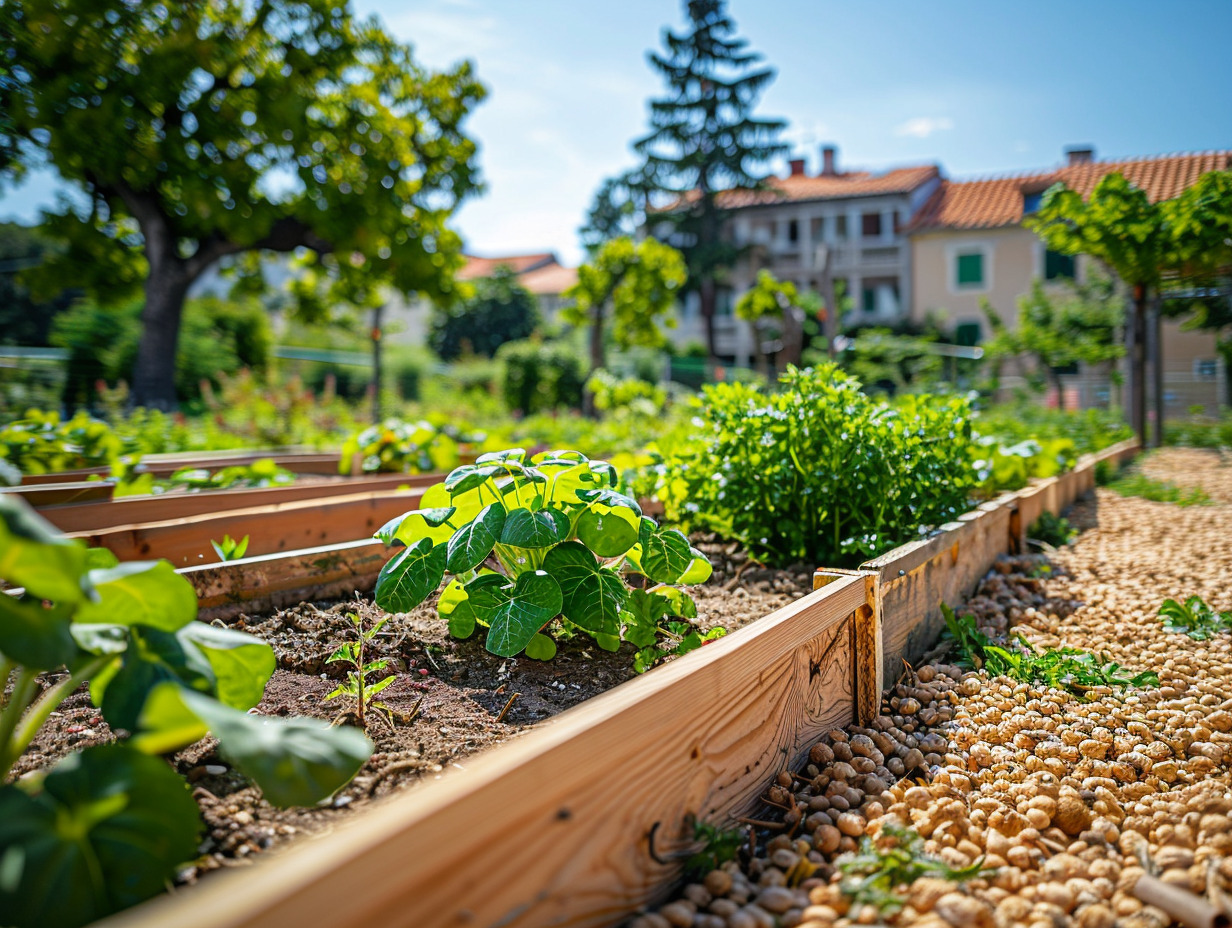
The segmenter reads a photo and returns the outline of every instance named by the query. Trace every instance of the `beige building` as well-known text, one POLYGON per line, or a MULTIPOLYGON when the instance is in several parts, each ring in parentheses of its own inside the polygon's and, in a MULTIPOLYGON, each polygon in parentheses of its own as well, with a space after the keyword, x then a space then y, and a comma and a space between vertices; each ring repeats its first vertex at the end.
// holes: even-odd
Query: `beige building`
MULTIPOLYGON (((1232 150, 1115 161, 1096 161, 1092 149, 1071 149, 1065 166, 1051 170, 969 181, 942 181, 909 225, 912 275, 911 319, 922 322, 931 316, 965 344, 977 344, 990 334, 980 302, 986 298, 1009 326, 1016 322, 1018 297, 1028 292, 1037 277, 1052 287, 1086 273, 1085 260, 1050 252, 1033 232, 1022 226, 1024 218, 1037 209, 1044 191, 1059 181, 1087 196, 1104 175, 1118 171, 1155 201, 1174 198, 1206 172, 1232 167, 1232 150)), ((1211 333, 1181 331, 1177 322, 1164 322, 1164 389, 1166 410, 1171 414, 1184 414, 1190 406, 1201 405, 1214 412, 1223 393, 1224 372, 1211 333)), ((1098 372, 1081 371, 1067 380, 1067 399, 1087 407, 1108 404, 1110 389, 1107 377, 1098 372)))

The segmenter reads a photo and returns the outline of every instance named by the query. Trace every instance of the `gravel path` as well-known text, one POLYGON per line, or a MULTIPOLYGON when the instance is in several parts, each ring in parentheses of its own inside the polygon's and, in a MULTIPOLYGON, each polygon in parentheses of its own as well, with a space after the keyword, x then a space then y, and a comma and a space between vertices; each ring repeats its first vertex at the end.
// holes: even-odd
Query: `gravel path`
MULTIPOLYGON (((1002 560, 965 608, 987 635, 1022 634, 1037 651, 1064 645, 1104 654, 1134 672, 1154 670, 1159 687, 1090 690, 1084 700, 1066 691, 967 672, 942 661, 926 663, 887 694, 882 714, 872 726, 831 733, 811 754, 812 763, 796 777, 781 773, 756 818, 785 824, 756 831, 756 855, 749 855, 747 839, 736 859, 694 879, 673 902, 634 921, 635 928, 781 928, 880 923, 923 926, 1079 926, 1083 928, 1162 928, 1171 921, 1163 911, 1138 901, 1132 891, 1147 861, 1165 882, 1198 893, 1232 887, 1232 780, 1225 754, 1232 758, 1232 640, 1227 632, 1203 642, 1164 632, 1157 611, 1163 599, 1199 595, 1216 608, 1232 610, 1232 503, 1184 508, 1101 492, 1070 513, 1083 532, 1073 546, 1050 555, 1002 560), (939 870, 854 895, 855 883, 836 868, 867 834, 884 852, 897 842, 888 826, 909 827, 922 838, 920 851, 956 870, 978 864, 991 869, 963 882, 939 870)), ((1210 455, 1168 450, 1152 457, 1152 468, 1203 486, 1214 499, 1227 499, 1227 471, 1210 455)))

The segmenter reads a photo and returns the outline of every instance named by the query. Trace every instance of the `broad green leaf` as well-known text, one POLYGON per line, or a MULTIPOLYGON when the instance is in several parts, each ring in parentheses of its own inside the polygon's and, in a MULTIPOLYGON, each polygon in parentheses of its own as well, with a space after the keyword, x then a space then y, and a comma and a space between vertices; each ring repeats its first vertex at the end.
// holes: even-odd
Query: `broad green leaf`
POLYGON ((425 510, 435 508, 451 508, 455 510, 449 520, 456 526, 470 521, 488 503, 493 501, 495 492, 490 484, 465 491, 451 494, 442 483, 438 483, 426 490, 420 500, 421 507, 425 510))
POLYGON ((71 604, 79 602, 85 597, 86 566, 87 556, 85 547, 77 541, 66 538, 16 495, 0 494, 0 579, 15 587, 21 587, 40 599, 71 604))
POLYGON ((612 569, 600 566, 591 552, 581 544, 571 541, 559 545, 549 551, 542 566, 558 582, 562 595, 561 613, 572 622, 594 634, 619 634, 619 614, 629 593, 621 577, 612 569))
POLYGON ((437 608, 439 616, 447 621, 450 635, 463 640, 473 634, 476 626, 476 617, 473 609, 470 605, 466 588, 455 577, 446 587, 439 598, 437 608))
POLYGON ((467 464, 454 469, 445 479, 444 486, 452 494, 461 494, 478 487, 494 476, 506 472, 503 467, 491 465, 481 467, 474 465, 467 464))
POLYGON ((511 546, 525 548, 546 548, 563 541, 567 538, 570 528, 570 520, 567 514, 560 510, 548 509, 533 511, 529 509, 521 508, 509 511, 505 519, 499 543, 511 546))
POLYGON ((189 708, 181 696, 182 687, 173 682, 165 682, 157 685, 151 690, 140 714, 137 733, 127 742, 137 749, 149 754, 167 754, 172 753, 196 742, 207 735, 209 730, 206 722, 189 708))
POLYGON ((531 462, 537 466, 553 465, 560 463, 571 465, 578 463, 585 463, 589 461, 588 457, 580 452, 572 450, 552 450, 533 455, 531 462))
POLYGON ((427 539, 434 543, 447 540, 454 532, 454 528, 446 524, 456 513, 456 508, 451 506, 414 510, 389 521, 373 535, 387 545, 397 542, 409 546, 422 539, 427 539))
POLYGON ((86 548, 85 564, 88 570, 99 570, 116 567, 120 562, 115 554, 107 548, 97 547, 99 548, 86 548))
POLYGON ((141 712, 150 691, 163 682, 177 682, 202 692, 213 692, 215 684, 214 671, 206 654, 191 641, 177 634, 132 625, 129 629, 129 644, 115 673, 96 675, 91 682, 91 696, 112 728, 135 731, 141 712))
POLYGON ((557 654, 557 646, 550 636, 540 633, 536 633, 525 647, 525 653, 528 658, 544 661, 551 660, 557 654))
POLYGON ((610 508, 621 508, 630 510, 638 517, 637 521, 640 530, 640 520, 642 513, 640 506, 634 499, 609 488, 602 488, 598 489, 583 489, 578 491, 576 495, 581 500, 589 504, 601 504, 610 508))
POLYGON ((187 784, 161 758, 148 756, 123 744, 110 744, 73 754, 55 766, 33 797, 14 785, 0 788, 0 922, 20 928, 85 925, 161 893, 181 863, 195 858, 201 822, 187 784))
POLYGON ((71 631, 72 606, 68 604, 57 604, 50 608, 44 608, 40 599, 27 595, 20 599, 0 591, 0 653, 32 670, 51 670, 71 662, 79 651, 71 631))
POLYGON ((245 711, 260 702, 266 685, 276 667, 276 658, 272 648, 265 642, 249 634, 200 622, 193 622, 178 632, 177 637, 188 646, 189 642, 203 652, 213 671, 215 679, 215 695, 223 704, 245 711))
POLYGON ((126 626, 114 623, 87 624, 73 621, 70 626, 70 632, 78 647, 90 654, 97 655, 122 653, 128 648, 128 630, 126 626))
POLYGON ((532 571, 521 574, 514 583, 508 583, 501 575, 483 575, 467 585, 468 597, 476 615, 489 625, 486 643, 487 650, 502 656, 514 656, 523 650, 535 634, 548 622, 560 614, 562 602, 561 590, 555 579, 543 571, 532 571))
POLYGON ((594 636, 597 645, 602 649, 609 652, 614 652, 618 651, 621 643, 621 639, 618 635, 600 634, 594 636))
POLYGON ((219 741, 221 753, 260 787, 265 799, 275 806, 309 806, 331 795, 350 780, 371 755, 374 746, 359 729, 307 718, 285 718, 254 715, 225 706, 212 698, 182 688, 179 694, 188 708, 202 719, 219 741))
POLYGON ((151 562, 129 562, 110 568, 90 571, 89 578, 98 594, 98 600, 82 603, 74 617, 75 622, 99 624, 110 623, 128 625, 141 625, 166 631, 174 631, 195 621, 198 606, 196 593, 187 579, 177 573, 168 561, 151 562))
POLYGON ((481 465, 494 462, 507 463, 512 462, 519 463, 524 461, 526 456, 526 451, 521 448, 515 448, 494 452, 488 452, 478 456, 476 459, 476 465, 481 465))
POLYGON ((676 529, 657 529, 648 533, 643 529, 641 538, 631 557, 640 572, 657 583, 676 583, 687 582, 692 584, 704 582, 711 574, 711 567, 703 554, 689 544, 688 539, 676 529))
POLYGON ((501 503, 492 503, 483 509, 471 522, 459 529, 448 541, 446 567, 452 573, 460 573, 477 567, 486 559, 501 536, 506 519, 506 511, 501 503))
POLYGON ((631 508, 612 508, 595 502, 578 516, 575 529, 577 537, 596 554, 602 557, 615 557, 625 554, 638 540, 638 516, 631 508))
POLYGON ((446 545, 434 544, 431 539, 424 538, 396 554, 380 571, 375 588, 375 599, 378 605, 389 612, 400 613, 409 612, 425 600, 440 584, 444 575, 447 553, 446 545))

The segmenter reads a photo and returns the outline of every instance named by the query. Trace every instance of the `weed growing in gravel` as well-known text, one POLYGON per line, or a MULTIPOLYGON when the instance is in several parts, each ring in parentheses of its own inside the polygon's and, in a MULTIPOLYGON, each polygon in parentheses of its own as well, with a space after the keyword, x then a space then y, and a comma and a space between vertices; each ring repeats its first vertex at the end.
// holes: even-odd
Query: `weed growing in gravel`
POLYGON ((1232 612, 1217 612, 1200 597, 1195 595, 1188 598, 1182 604, 1173 599, 1166 599, 1161 606, 1158 614, 1164 618, 1163 629, 1166 633, 1185 634, 1193 640, 1201 641, 1210 639, 1223 632, 1232 631, 1232 612))
POLYGON ((1037 653, 1021 635, 1015 635, 1010 647, 996 646, 976 625, 975 617, 970 615, 957 616, 946 604, 941 605, 950 639, 954 641, 961 656, 960 665, 987 672, 992 677, 1004 676, 1020 682, 1063 689, 1080 696, 1092 687, 1159 686, 1159 679, 1154 671, 1145 671, 1130 677, 1120 665, 1101 656, 1073 648, 1050 649, 1042 653, 1037 653))
POLYGON ((637 501, 616 491, 620 479, 616 467, 572 451, 550 451, 528 458, 523 448, 480 455, 474 464, 460 466, 422 496, 422 508, 394 519, 375 533, 382 542, 406 546, 381 569, 375 589, 376 604, 391 612, 409 612, 435 592, 447 573, 454 575, 440 595, 437 608, 453 636, 466 639, 480 627, 486 628, 485 647, 494 654, 548 660, 556 654, 556 639, 585 631, 603 649, 615 652, 625 640, 639 648, 636 669, 643 670, 664 655, 684 653, 723 632, 700 635, 688 622, 697 615, 694 602, 678 585, 703 584, 713 572, 709 561, 680 531, 664 529, 642 513, 637 501))
POLYGON ((354 626, 357 640, 344 643, 327 659, 326 663, 341 662, 352 668, 347 673, 347 678, 325 697, 325 701, 346 696, 353 700, 353 712, 359 727, 365 729, 370 711, 384 710, 388 721, 388 707, 375 699, 376 695, 391 684, 395 678, 393 674, 369 683, 369 677, 386 669, 390 661, 384 658, 366 662, 366 646, 380 631, 389 620, 388 615, 365 630, 363 618, 355 612, 347 612, 346 617, 354 626))
POLYGON ((233 539, 225 533, 222 542, 211 540, 210 544, 222 562, 227 562, 242 559, 246 552, 249 542, 249 536, 245 535, 241 540, 233 539))
POLYGON ((1210 502, 1209 496, 1201 488, 1182 488, 1171 483, 1158 481, 1144 475, 1138 471, 1134 470, 1110 481, 1106 487, 1122 496, 1137 497, 1152 501, 1173 503, 1180 506, 1204 505, 1210 502))
POLYGON ((1076 537, 1078 532, 1067 519, 1046 510, 1029 528, 1027 533, 1029 540, 1037 541, 1054 548, 1069 545, 1076 537))
POLYGON ((694 840, 703 845, 686 860, 684 869, 687 878, 699 878, 711 871, 719 868, 722 863, 735 859, 741 845, 745 839, 744 834, 740 829, 723 829, 702 821, 694 821, 694 840))
POLYGON ((924 839, 912 829, 886 824, 876 838, 862 837, 859 851, 842 855, 835 863, 843 875, 839 889, 857 905, 873 905, 883 914, 891 914, 903 908, 906 890, 915 880, 925 877, 941 878, 959 883, 976 878, 985 871, 982 856, 967 868, 958 869, 924 852, 924 839))

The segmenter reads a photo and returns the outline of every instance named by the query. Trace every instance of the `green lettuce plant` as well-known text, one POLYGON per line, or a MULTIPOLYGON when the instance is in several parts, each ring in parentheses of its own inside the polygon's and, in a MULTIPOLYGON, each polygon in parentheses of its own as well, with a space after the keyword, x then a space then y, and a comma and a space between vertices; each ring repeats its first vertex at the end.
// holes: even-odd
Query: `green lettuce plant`
POLYGON ((1171 634, 1184 634, 1196 641, 1208 640, 1223 632, 1232 631, 1232 611, 1220 612, 1210 606, 1200 596, 1194 595, 1185 599, 1183 603, 1171 598, 1163 601, 1157 614, 1163 618, 1163 632, 1171 634))
POLYGON ((703 583, 713 571, 708 560, 680 531, 664 529, 642 513, 637 501, 616 491, 620 477, 613 466, 572 451, 549 451, 528 459, 522 448, 481 455, 474 464, 460 466, 424 494, 420 508, 391 521, 375 534, 387 544, 405 545, 381 570, 376 587, 376 603, 390 612, 407 612, 426 600, 450 576, 436 608, 454 636, 464 639, 483 627, 487 650, 499 655, 551 659, 557 648, 552 636, 586 632, 603 648, 614 652, 624 639, 639 648, 641 670, 652 660, 648 648, 672 655, 699 645, 701 637, 669 623, 696 616, 694 601, 678 586, 703 583))
POLYGON ((0 579, 13 588, 0 593, 0 690, 12 683, 0 713, 0 808, 0 919, 5 925, 59 928, 86 924, 160 892, 180 864, 196 856, 201 822, 186 782, 161 758, 213 733, 223 756, 259 786, 269 803, 282 806, 313 805, 348 782, 372 752, 371 742, 355 728, 332 728, 321 720, 250 715, 275 668, 273 649, 255 637, 198 621, 194 588, 165 561, 118 563, 108 551, 88 549, 61 535, 18 499, 0 496, 0 579), (5 784, 15 765, 61 702, 87 682, 92 699, 118 740, 73 754, 49 768, 5 784))

